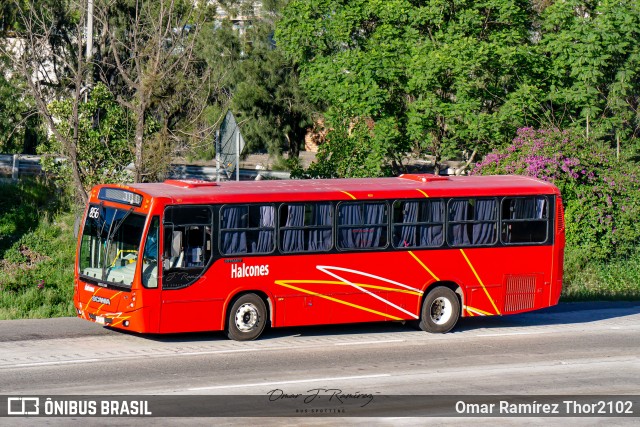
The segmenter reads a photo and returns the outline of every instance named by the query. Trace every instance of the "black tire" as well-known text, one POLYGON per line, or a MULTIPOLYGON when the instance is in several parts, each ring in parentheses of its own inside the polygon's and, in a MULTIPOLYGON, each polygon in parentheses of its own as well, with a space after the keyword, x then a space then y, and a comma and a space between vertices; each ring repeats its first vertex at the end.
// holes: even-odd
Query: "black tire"
POLYGON ((455 292, 445 286, 440 286, 433 289, 428 293, 423 302, 419 324, 419 328, 424 331, 432 333, 445 333, 451 330, 456 324, 460 316, 460 302, 455 292))
POLYGON ((225 332, 228 338, 237 341, 244 341, 253 340, 259 337, 262 333, 268 320, 266 308, 264 301, 256 294, 250 293, 241 296, 235 300, 228 312, 226 328, 225 332))

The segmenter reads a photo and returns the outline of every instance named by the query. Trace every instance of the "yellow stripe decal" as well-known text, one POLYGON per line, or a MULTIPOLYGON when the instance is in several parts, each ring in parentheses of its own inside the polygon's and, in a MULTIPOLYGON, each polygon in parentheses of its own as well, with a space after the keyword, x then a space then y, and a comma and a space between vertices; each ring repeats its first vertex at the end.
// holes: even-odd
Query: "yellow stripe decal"
POLYGON ((478 309, 473 307, 465 306, 465 310, 470 313, 472 314, 474 313, 486 316, 491 316, 494 314, 478 309))
POLYGON ((412 251, 411 251, 408 252, 427 272, 437 281, 441 280, 423 263, 412 251))
MULTIPOLYGON (((132 316, 128 316, 126 317, 122 317, 118 322, 112 323, 109 325, 107 326, 115 326, 130 318, 132 316)), ((120 317, 119 315, 118 317, 114 318, 114 320, 120 317)))
POLYGON ((357 200, 356 197, 349 193, 350 192, 344 191, 340 191, 343 193, 349 196, 351 199, 356 200, 357 200))
MULTIPOLYGON (((105 304, 101 304, 97 309, 96 311, 96 315, 97 315, 104 305, 105 304)), ((118 295, 122 293, 122 291, 121 291, 117 293, 110 298, 109 299, 111 302, 111 299, 116 297, 118 295)))
MULTIPOLYGON (((421 296, 423 294, 421 292, 402 289, 379 286, 375 285, 354 283, 356 285, 360 287, 393 292, 410 294, 411 295, 421 296)), ((351 286, 351 284, 340 281, 333 281, 311 280, 287 280, 283 283, 294 284, 327 284, 332 285, 351 286)))
POLYGON ((490 295, 475 269, 468 258, 463 249, 459 249, 465 259, 470 268, 490 301, 493 307, 498 315, 502 315, 501 314, 490 295))
POLYGON ((371 309, 354 304, 348 302, 315 292, 296 287, 289 284, 283 281, 276 280, 275 283, 278 285, 285 287, 315 296, 316 296, 335 302, 375 314, 394 320, 403 320, 400 318, 371 309))
POLYGON ((87 307, 88 309, 93 297, 93 295, 94 297, 101 288, 96 286, 96 288, 92 295, 89 298, 86 304, 85 310, 87 307))
POLYGON ((427 198, 429 198, 429 195, 428 197, 427 193, 420 189, 415 189, 422 194, 427 198))

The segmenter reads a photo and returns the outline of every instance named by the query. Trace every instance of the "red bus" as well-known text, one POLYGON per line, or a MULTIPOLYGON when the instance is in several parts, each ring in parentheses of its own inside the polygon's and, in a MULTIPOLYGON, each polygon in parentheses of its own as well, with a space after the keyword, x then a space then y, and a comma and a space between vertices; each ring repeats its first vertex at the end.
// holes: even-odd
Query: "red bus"
POLYGON ((193 180, 170 180, 160 183, 121 185, 99 185, 92 189, 78 241, 73 300, 79 317, 114 328, 144 333, 170 333, 223 330, 231 340, 257 339, 267 325, 274 327, 383 321, 411 321, 425 331, 442 333, 451 330, 461 316, 486 316, 518 313, 556 305, 561 292, 565 238, 562 201, 558 189, 550 183, 522 176, 485 176, 453 177, 408 174, 392 178, 231 182, 217 183, 193 180))

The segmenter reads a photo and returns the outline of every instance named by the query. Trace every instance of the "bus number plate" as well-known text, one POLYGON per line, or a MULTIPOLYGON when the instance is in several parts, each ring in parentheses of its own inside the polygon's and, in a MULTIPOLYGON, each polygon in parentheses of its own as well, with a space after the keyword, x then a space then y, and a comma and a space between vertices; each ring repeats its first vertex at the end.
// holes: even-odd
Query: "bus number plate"
POLYGON ((96 323, 98 323, 104 325, 105 323, 105 318, 102 316, 96 316, 96 323))

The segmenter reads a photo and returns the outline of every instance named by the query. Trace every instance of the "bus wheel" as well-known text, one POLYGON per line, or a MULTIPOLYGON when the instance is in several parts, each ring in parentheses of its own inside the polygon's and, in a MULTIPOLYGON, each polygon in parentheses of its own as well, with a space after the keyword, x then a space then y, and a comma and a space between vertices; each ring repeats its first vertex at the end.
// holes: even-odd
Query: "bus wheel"
POLYGON ((267 320, 265 303, 260 297, 254 294, 245 294, 238 298, 234 303, 228 313, 226 332, 228 338, 239 341, 253 340, 260 336, 265 327, 267 320))
POLYGON ((460 304, 457 295, 450 289, 443 286, 435 288, 429 292, 423 302, 421 316, 419 324, 420 329, 427 332, 436 333, 445 333, 449 331, 454 327, 458 320, 460 315, 460 304))

